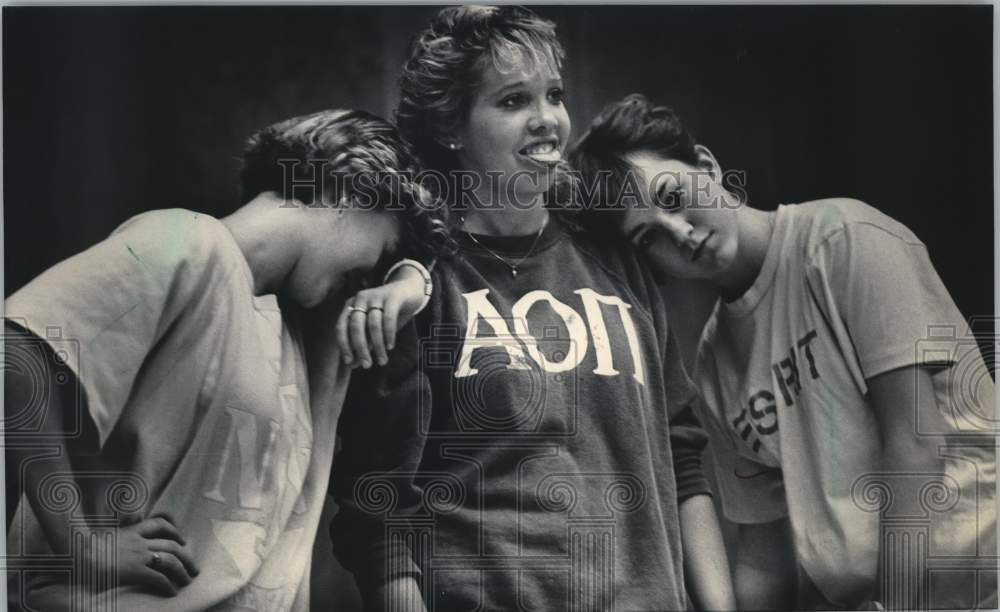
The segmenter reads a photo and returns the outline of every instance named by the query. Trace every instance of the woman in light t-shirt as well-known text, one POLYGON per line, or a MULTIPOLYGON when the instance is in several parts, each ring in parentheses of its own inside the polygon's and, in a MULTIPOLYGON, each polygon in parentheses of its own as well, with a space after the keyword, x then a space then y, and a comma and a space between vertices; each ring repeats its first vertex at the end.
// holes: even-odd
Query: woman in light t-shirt
POLYGON ((708 280, 720 296, 702 332, 693 378, 703 393, 724 514, 738 525, 734 578, 739 608, 860 607, 879 601, 904 608, 996 606, 995 525, 994 385, 967 324, 933 268, 924 245, 906 227, 860 201, 838 198, 779 207, 774 213, 747 206, 724 186, 727 181, 711 151, 695 141, 672 110, 634 94, 606 108, 576 145, 571 158, 589 192, 604 194, 604 211, 592 206, 582 217, 593 225, 622 233, 666 276, 708 280), (891 568, 878 584, 878 567, 891 568))
POLYGON ((241 179, 246 204, 223 219, 184 209, 150 211, 128 220, 103 241, 49 269, 5 300, 5 356, 14 366, 5 371, 7 477, 21 477, 7 503, 23 498, 15 518, 8 517, 8 556, 44 560, 27 571, 10 573, 11 608, 50 609, 195 610, 216 609, 309 610, 310 564, 333 458, 337 424, 351 370, 340 358, 350 352, 350 366, 385 362, 399 323, 407 320, 428 301, 429 274, 415 261, 387 266, 407 254, 429 262, 452 240, 437 209, 413 181, 418 162, 391 124, 366 112, 330 110, 290 119, 259 131, 248 142, 241 179), (363 280, 390 282, 358 292, 363 280), (400 179, 392 185, 370 180, 387 175, 400 179))

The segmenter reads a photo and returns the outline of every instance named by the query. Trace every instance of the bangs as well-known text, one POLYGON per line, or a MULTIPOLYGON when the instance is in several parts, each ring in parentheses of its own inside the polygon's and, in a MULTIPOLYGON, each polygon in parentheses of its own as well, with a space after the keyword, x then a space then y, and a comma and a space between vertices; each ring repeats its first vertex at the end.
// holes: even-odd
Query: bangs
POLYGON ((564 54, 562 47, 555 38, 553 32, 550 36, 545 33, 532 30, 515 30, 490 40, 489 59, 497 72, 504 75, 520 72, 530 76, 539 73, 556 78, 561 73, 564 54))

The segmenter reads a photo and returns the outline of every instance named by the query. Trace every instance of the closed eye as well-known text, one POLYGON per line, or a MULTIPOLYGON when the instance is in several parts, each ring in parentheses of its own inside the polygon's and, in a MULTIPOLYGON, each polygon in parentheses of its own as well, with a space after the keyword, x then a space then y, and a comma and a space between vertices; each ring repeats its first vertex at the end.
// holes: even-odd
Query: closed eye
POLYGON ((644 223, 631 231, 631 243, 641 252, 645 252, 655 243, 656 233, 654 229, 644 223))
POLYGON ((682 206, 682 199, 685 191, 679 187, 670 188, 667 184, 663 183, 657 188, 656 195, 656 205, 662 209, 670 212, 679 210, 682 206))

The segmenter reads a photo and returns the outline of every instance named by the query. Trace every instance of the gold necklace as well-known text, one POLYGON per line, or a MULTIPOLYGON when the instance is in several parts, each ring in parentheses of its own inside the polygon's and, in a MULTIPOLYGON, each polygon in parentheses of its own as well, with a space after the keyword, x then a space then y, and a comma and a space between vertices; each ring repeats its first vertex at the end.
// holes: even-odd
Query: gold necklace
MULTIPOLYGON (((512 263, 505 258, 501 256, 481 242, 470 231, 463 229, 463 230, 473 242, 509 268, 512 278, 516 278, 517 274, 517 269, 533 252, 537 244, 549 221, 550 215, 546 216, 531 245, 526 254, 514 263, 512 263)), ((460 219, 464 227, 465 222, 465 218, 463 215, 460 219)))

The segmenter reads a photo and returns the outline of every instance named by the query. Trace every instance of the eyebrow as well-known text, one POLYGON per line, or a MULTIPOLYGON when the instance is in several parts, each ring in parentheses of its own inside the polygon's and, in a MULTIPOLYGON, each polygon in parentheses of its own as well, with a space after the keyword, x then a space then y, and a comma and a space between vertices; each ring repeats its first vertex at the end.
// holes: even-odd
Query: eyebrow
MULTIPOLYGON (((527 82, 523 80, 520 80, 504 86, 495 91, 492 95, 497 96, 501 95, 508 90, 520 88, 527 86, 527 82)), ((556 86, 561 86, 563 82, 563 78, 558 78, 554 79, 550 79, 547 84, 549 87, 556 86)))
POLYGON ((526 85, 525 81, 521 80, 504 86, 495 91, 491 96, 499 96, 508 90, 520 88, 526 85))

